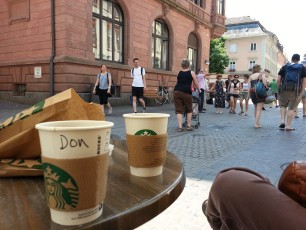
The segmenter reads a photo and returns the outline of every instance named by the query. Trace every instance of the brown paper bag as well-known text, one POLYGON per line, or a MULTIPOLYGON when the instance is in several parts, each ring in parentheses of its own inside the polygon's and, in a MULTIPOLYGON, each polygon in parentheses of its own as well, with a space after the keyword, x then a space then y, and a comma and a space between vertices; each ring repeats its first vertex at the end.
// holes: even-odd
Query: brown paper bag
MULTIPOLYGON (((76 92, 72 89, 69 89, 38 103, 30 108, 25 110, 6 120, 0 124, 0 159, 22 159, 39 158, 41 154, 38 132, 35 128, 35 124, 49 121, 72 120, 105 120, 104 114, 101 111, 100 105, 93 103, 88 103, 82 100, 76 92)), ((0 164, 0 176, 14 176, 13 173, 8 174, 4 166, 9 167, 2 161, 0 164)), ((12 168, 10 168, 15 166, 9 165, 10 172, 13 172, 12 168)))

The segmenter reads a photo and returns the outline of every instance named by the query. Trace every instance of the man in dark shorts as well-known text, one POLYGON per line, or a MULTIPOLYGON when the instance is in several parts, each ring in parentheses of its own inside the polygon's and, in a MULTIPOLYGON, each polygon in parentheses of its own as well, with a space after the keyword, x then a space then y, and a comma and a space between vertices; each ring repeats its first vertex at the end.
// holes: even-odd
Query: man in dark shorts
POLYGON ((134 68, 131 69, 131 77, 133 78, 132 87, 132 95, 133 103, 132 101, 133 107, 134 114, 135 113, 137 113, 137 99, 138 99, 143 108, 143 113, 147 112, 146 111, 146 108, 144 100, 143 101, 144 90, 146 90, 145 70, 144 68, 139 66, 139 60, 138 58, 134 58, 133 60, 134 64, 134 68))

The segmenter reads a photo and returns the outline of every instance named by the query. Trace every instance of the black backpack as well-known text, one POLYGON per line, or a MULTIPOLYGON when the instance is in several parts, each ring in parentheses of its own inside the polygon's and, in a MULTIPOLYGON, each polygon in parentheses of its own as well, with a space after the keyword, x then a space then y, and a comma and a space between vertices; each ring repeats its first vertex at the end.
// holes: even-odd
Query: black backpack
MULTIPOLYGON (((143 67, 141 67, 141 73, 143 79, 143 67)), ((134 77, 134 68, 132 68, 132 74, 134 77)))

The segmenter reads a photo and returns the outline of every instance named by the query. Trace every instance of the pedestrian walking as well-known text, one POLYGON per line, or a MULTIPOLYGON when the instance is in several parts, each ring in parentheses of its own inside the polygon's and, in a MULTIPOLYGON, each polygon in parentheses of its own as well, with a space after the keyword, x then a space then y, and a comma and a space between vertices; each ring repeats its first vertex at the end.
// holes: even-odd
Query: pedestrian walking
POLYGON ((300 59, 300 54, 294 54, 291 59, 291 63, 284 65, 280 70, 278 74, 278 78, 277 82, 279 90, 279 99, 281 110, 281 125, 278 127, 287 131, 295 130, 292 127, 292 121, 296 111, 299 103, 301 102, 304 91, 304 88, 306 88, 306 69, 303 64, 299 63, 300 59))
POLYGON ((230 108, 230 96, 228 90, 229 85, 232 81, 233 80, 233 76, 232 75, 228 75, 228 79, 225 81, 226 89, 225 96, 225 100, 226 100, 228 104, 227 108, 230 108))
POLYGON ((248 115, 248 111, 249 95, 249 85, 248 80, 249 78, 249 74, 244 74, 244 80, 240 85, 240 111, 239 115, 242 115, 244 113, 245 115, 246 116, 248 115), (244 112, 243 105, 243 100, 245 103, 245 112, 244 112))
POLYGON ((146 81, 145 74, 146 76, 145 69, 139 65, 139 59, 137 58, 133 58, 134 68, 131 69, 131 77, 133 78, 132 87, 132 101, 133 109, 134 113, 137 113, 137 101, 138 99, 140 103, 143 108, 143 113, 146 113, 146 109, 145 102, 143 98, 144 92, 146 89, 146 81))
POLYGON ((93 94, 97 94, 99 97, 99 101, 101 106, 101 110, 103 114, 105 105, 108 107, 108 113, 109 115, 112 114, 112 108, 109 102, 108 103, 108 98, 111 92, 111 83, 112 81, 110 72, 107 72, 107 66, 103 64, 102 66, 101 64, 101 72, 97 75, 97 79, 93 90, 93 94))
POLYGON ((262 82, 263 83, 265 87, 267 87, 266 83, 266 79, 264 75, 265 74, 260 73, 261 67, 261 66, 257 64, 253 66, 253 73, 249 78, 249 94, 252 101, 254 105, 254 111, 255 123, 254 127, 257 128, 261 128, 260 122, 260 118, 264 103, 265 99, 264 97, 262 98, 257 95, 257 93, 255 93, 255 87, 258 82, 262 82))
POLYGON ((275 102, 274 100, 276 108, 278 108, 278 88, 276 79, 273 79, 271 83, 269 85, 269 89, 270 87, 273 92, 275 96, 275 102))
POLYGON ((212 87, 211 86, 210 92, 215 91, 215 103, 214 107, 216 108, 216 113, 222 114, 222 108, 225 108, 225 89, 226 85, 225 84, 222 80, 222 75, 220 74, 219 73, 216 77, 216 81, 212 87))
POLYGON ((174 94, 175 112, 177 116, 178 126, 177 132, 181 132, 183 130, 182 127, 183 115, 185 111, 187 118, 187 125, 186 130, 191 131, 193 130, 191 123, 193 109, 192 108, 192 92, 191 88, 193 83, 193 87, 196 88, 200 93, 200 89, 197 81, 196 74, 192 71, 190 69, 190 64, 189 60, 185 59, 183 59, 181 63, 182 70, 178 73, 177 80, 177 82, 174 88, 174 94))
POLYGON ((200 113, 205 113, 206 107, 206 96, 208 85, 207 80, 205 78, 204 70, 202 69, 201 68, 198 72, 197 76, 197 80, 200 88, 199 98, 200 98, 199 104, 199 108, 198 109, 200 113))
POLYGON ((207 100, 208 96, 209 86, 208 80, 206 74, 204 77, 204 97, 203 106, 203 110, 206 111, 207 105, 207 100))
POLYGON ((239 97, 240 81, 237 79, 239 79, 239 75, 234 75, 234 79, 229 83, 228 87, 228 91, 230 99, 230 109, 229 113, 236 114, 236 110, 237 100, 239 97))
POLYGON ((303 109, 303 118, 306 118, 306 88, 304 88, 304 93, 302 97, 303 109))

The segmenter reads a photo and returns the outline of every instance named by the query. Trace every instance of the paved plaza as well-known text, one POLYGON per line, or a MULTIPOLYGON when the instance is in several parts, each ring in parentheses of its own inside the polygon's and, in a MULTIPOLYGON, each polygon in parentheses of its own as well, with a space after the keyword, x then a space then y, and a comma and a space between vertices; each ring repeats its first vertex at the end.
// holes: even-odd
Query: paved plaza
MULTIPOLYGON (((169 113, 170 117, 168 127, 168 151, 175 153, 183 163, 187 179, 185 188, 179 198, 167 209, 155 218, 136 229, 139 230, 156 230, 165 229, 169 230, 188 229, 211 229, 201 210, 202 203, 208 196, 209 190, 216 175, 220 170, 230 167, 246 167, 256 171, 269 178, 274 185, 277 185, 280 176, 282 172, 280 166, 285 163, 295 160, 300 160, 305 159, 306 153, 306 118, 302 118, 302 105, 300 104, 298 111, 299 118, 293 120, 293 127, 297 129, 291 132, 278 130, 280 119, 279 108, 271 108, 266 105, 266 110, 262 112, 261 122, 262 128, 258 129, 254 129, 253 106, 251 102, 249 116, 240 116, 236 114, 229 114, 227 109, 224 109, 222 114, 216 114, 212 105, 208 105, 206 113, 200 114, 200 128, 190 132, 189 131, 177 132, 177 123, 173 104, 166 104, 162 106, 148 106, 147 111, 169 113)), ((114 122, 115 125, 112 130, 112 138, 125 139, 125 128, 122 114, 132 112, 131 105, 113 107, 113 115, 106 115, 106 120, 114 122)), ((28 107, 28 106, 0 101, 0 122, 18 112, 28 107)), ((238 105, 236 110, 239 112, 238 105)))

